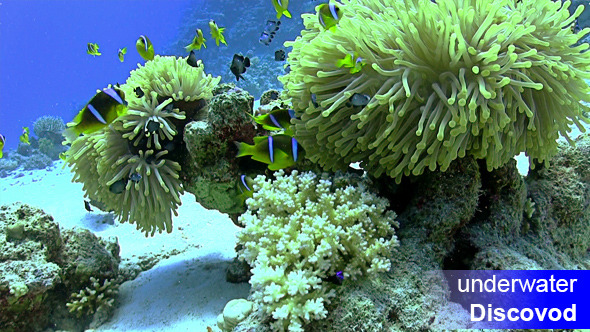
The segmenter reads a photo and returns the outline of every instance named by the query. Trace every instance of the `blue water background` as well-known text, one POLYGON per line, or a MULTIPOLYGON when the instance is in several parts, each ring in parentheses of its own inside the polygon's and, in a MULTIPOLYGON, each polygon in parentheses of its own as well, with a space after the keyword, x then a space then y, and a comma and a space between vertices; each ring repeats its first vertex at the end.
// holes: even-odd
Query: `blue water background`
POLYGON ((135 42, 139 35, 146 34, 157 47, 170 44, 177 35, 177 29, 190 0, 152 0, 148 1, 92 0, 79 1, 47 0, 12 0, 0 2, 0 133, 5 135, 7 148, 16 148, 23 126, 32 127, 33 122, 42 115, 58 115, 66 122, 71 121, 80 108, 101 88, 111 83, 124 82, 133 68, 143 61, 135 49, 135 42), (98 43, 102 56, 93 57, 86 53, 87 42, 98 43), (128 51, 123 64, 118 60, 117 49, 127 46, 128 51))
POLYGON ((251 0, 240 2, 225 0, 156 0, 142 1, 120 0, 0 0, 0 133, 6 137, 5 151, 17 148, 22 127, 29 126, 33 137, 33 122, 42 115, 60 116, 67 124, 95 93, 109 84, 124 83, 132 70, 145 62, 136 51, 135 44, 138 37, 143 34, 149 37, 154 46, 156 54, 186 56, 185 46, 190 43, 197 27, 202 29, 207 39, 207 47, 196 54, 204 61, 207 73, 222 77, 222 81, 235 83, 259 98, 261 91, 273 87, 281 87, 275 76, 284 74, 283 63, 274 62, 274 53, 287 40, 293 40, 303 27, 300 16, 302 12, 311 12, 320 1, 304 0, 289 5, 293 19, 282 19, 281 29, 270 46, 259 44, 258 39, 267 19, 277 19, 271 0, 251 0), (256 69, 249 69, 245 81, 236 82, 228 67, 234 53, 242 53, 258 60, 256 69), (225 26, 228 45, 216 46, 209 33, 208 22, 211 18, 216 20, 219 26, 225 26), (94 57, 85 53, 88 42, 98 43, 102 55, 94 57), (118 61, 117 50, 127 46, 124 63, 118 61))

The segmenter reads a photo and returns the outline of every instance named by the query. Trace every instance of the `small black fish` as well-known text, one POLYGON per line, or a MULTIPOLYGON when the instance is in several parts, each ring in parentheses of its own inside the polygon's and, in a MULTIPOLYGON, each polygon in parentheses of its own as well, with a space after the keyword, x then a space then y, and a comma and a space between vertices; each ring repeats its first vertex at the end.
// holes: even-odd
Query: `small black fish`
POLYGON ((151 120, 149 120, 144 129, 146 133, 153 133, 157 131, 161 127, 159 122, 151 120))
POLYGON ((134 91, 135 93, 138 98, 142 98, 144 95, 144 93, 142 89, 139 86, 134 89, 134 91))
POLYGON ((200 64, 200 60, 197 59, 195 54, 193 50, 192 49, 188 57, 187 58, 187 64, 188 64, 193 67, 199 67, 200 64))
POLYGON ((90 205, 90 201, 84 200, 84 205, 85 209, 89 212, 92 212, 93 211, 90 205))
POLYGON ((110 191, 115 194, 120 194, 124 192, 128 181, 127 179, 120 179, 109 186, 109 191, 110 191))
POLYGON ((342 285, 344 278, 343 271, 338 271, 336 274, 325 278, 322 278, 322 282, 323 281, 329 282, 336 285, 342 285))
POLYGON ((280 49, 276 51, 274 55, 275 57, 275 61, 284 61, 286 57, 285 52, 284 50, 280 49))
POLYGON ((162 111, 166 113, 172 113, 174 108, 174 106, 172 102, 170 102, 170 103, 166 105, 162 111))
POLYGON ((136 183, 140 181, 142 178, 141 174, 140 174, 136 172, 134 173, 133 173, 129 176, 129 180, 130 180, 136 183))
POLYGON ((230 68, 231 72, 236 76, 236 80, 239 81, 240 78, 244 79, 244 78, 241 74, 245 73, 246 72, 246 68, 250 66, 250 59, 240 54, 234 54, 230 68))
POLYGON ((319 107, 319 103, 317 103, 317 97, 315 93, 311 94, 311 101, 314 107, 317 108, 319 107))
POLYGON ((371 99, 370 95, 355 93, 349 98, 349 100, 346 104, 346 106, 351 107, 363 107, 367 105, 371 99))

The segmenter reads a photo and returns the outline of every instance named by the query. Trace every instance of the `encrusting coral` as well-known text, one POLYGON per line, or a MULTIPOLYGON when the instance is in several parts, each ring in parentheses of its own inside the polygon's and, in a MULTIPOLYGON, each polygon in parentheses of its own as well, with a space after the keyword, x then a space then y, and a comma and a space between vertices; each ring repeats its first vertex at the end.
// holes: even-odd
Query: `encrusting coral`
POLYGON ((543 163, 555 155, 559 134, 567 137, 571 125, 582 127, 588 107, 581 102, 590 100, 590 89, 584 79, 590 78, 590 53, 587 44, 574 46, 590 29, 572 33, 571 27, 584 8, 580 6, 571 17, 568 11, 569 1, 531 0, 444 0, 440 1, 416 0, 383 2, 371 0, 343 0, 341 6, 343 14, 335 31, 323 30, 316 15, 303 15, 305 29, 295 41, 285 44, 294 48, 289 54, 290 73, 281 78, 296 112, 295 135, 306 151, 307 157, 328 169, 343 169, 353 162, 361 162, 363 167, 377 177, 384 173, 400 182, 402 175, 421 174, 425 168, 446 170, 452 161, 468 154, 485 161, 489 170, 500 167, 523 150, 532 159, 543 163), (351 74, 349 68, 336 66, 337 61, 354 52, 366 63, 358 73, 351 74), (371 99, 366 106, 346 106, 355 93, 368 95, 371 99))
POLYGON ((325 318, 327 312, 325 306, 335 294, 329 280, 354 280, 365 274, 372 274, 388 270, 391 265, 386 255, 398 244, 394 233, 395 213, 386 210, 388 202, 368 190, 368 182, 352 175, 337 174, 332 176, 325 174, 318 176, 311 172, 301 173, 294 171, 287 177, 283 170, 275 173, 276 178, 273 182, 260 175, 254 179, 254 196, 247 200, 248 209, 239 219, 246 227, 238 236, 239 251, 237 256, 253 267, 251 280, 252 290, 250 298, 264 314, 273 318, 272 328, 279 331, 303 331, 302 326, 308 321, 325 318))
POLYGON ((182 135, 187 122, 206 116, 205 105, 212 96, 212 90, 221 80, 205 74, 202 62, 198 67, 189 66, 185 57, 157 56, 133 71, 125 84, 120 87, 124 92, 129 109, 126 114, 118 118, 110 125, 95 133, 81 136, 73 142, 67 160, 75 174, 73 181, 82 182, 87 196, 102 203, 119 216, 120 220, 136 223, 137 228, 148 234, 172 230, 172 215, 181 203, 180 196, 183 192, 179 173, 181 169, 178 159, 184 149, 182 135))

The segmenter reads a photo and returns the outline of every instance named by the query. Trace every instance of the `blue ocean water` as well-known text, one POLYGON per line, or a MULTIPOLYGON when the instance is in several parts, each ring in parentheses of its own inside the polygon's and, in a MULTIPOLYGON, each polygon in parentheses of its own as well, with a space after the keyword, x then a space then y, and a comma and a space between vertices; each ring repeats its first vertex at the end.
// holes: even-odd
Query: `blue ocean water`
POLYGON ((229 64, 235 52, 259 58, 269 69, 262 69, 271 78, 254 78, 237 83, 257 97, 266 88, 279 85, 276 76, 283 74, 282 64, 274 63, 273 54, 285 40, 294 39, 302 27, 300 15, 303 11, 311 12, 318 1, 300 1, 289 6, 294 19, 283 20, 281 29, 270 46, 259 44, 258 39, 267 19, 277 19, 270 0, 251 0, 239 2, 224 0, 215 1, 195 0, 156 0, 142 1, 120 0, 26 0, 2 0, 0 7, 0 133, 6 137, 5 151, 16 148, 23 127, 31 127, 37 118, 44 115, 60 116, 67 124, 98 90, 116 82, 123 83, 138 63, 145 63, 135 49, 135 42, 141 34, 148 36, 154 45, 156 54, 186 56, 185 46, 189 44, 196 28, 201 28, 208 40, 206 48, 197 55, 204 60, 207 72, 223 78, 222 82, 236 82, 229 70, 229 64), (225 28, 228 45, 216 46, 209 34, 207 23, 211 18, 225 28), (101 56, 91 56, 85 52, 88 42, 98 43, 101 56), (117 50, 124 47, 129 49, 122 64, 117 57, 117 50), (273 81, 263 87, 259 82, 273 81))

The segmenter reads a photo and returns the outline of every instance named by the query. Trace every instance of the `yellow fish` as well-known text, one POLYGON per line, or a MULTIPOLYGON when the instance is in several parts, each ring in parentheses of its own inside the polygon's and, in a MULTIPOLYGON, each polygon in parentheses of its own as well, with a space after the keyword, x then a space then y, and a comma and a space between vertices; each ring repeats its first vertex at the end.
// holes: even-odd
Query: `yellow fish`
POLYGON ((136 42, 136 48, 141 57, 146 61, 153 60, 155 52, 152 44, 148 37, 144 36, 146 35, 141 35, 136 42))
POLYGON ((200 51, 201 47, 206 47, 205 43, 206 39, 204 38, 203 33, 201 29, 196 29, 196 34, 191 43, 185 47, 186 51, 189 52, 195 49, 200 51))
POLYGON ((292 18, 291 14, 288 10, 289 0, 272 0, 272 3, 277 13, 277 19, 280 19, 282 15, 284 15, 289 18, 292 18))
POLYGON ((358 52, 352 52, 348 54, 342 59, 339 59, 336 64, 340 68, 344 67, 346 68, 350 68, 350 73, 353 74, 359 72, 366 63, 364 61, 357 53, 358 52))
POLYGON ((118 57, 121 63, 122 62, 124 61, 124 55, 126 54, 127 50, 127 49, 125 46, 123 49, 119 48, 118 53, 118 57))
POLYGON ((102 53, 98 52, 99 47, 98 44, 94 43, 88 43, 87 46, 87 54, 89 54, 95 56, 100 56, 101 54, 102 53))
POLYGON ((237 157, 252 156, 251 159, 268 164, 269 170, 277 170, 290 167, 303 158, 305 152, 294 137, 286 135, 281 134, 272 136, 262 136, 254 137, 254 145, 250 145, 243 142, 239 143, 235 142, 238 149, 237 157))
POLYGON ((4 157, 3 156, 3 148, 5 144, 5 138, 4 136, 0 134, 0 158, 4 157))
POLYGON ((226 45, 228 45, 227 44, 223 35, 223 33, 225 29, 224 27, 219 28, 215 22, 214 20, 210 20, 209 24, 211 36, 215 39, 216 44, 218 47, 220 42, 226 45))
POLYGON ((30 131, 28 127, 23 127, 23 130, 21 135, 20 138, 19 138, 22 143, 30 145, 30 142, 29 137, 30 131))
POLYGON ((321 4, 318 8, 318 19, 320 23, 324 29, 333 31, 336 29, 336 25, 342 17, 342 11, 339 6, 333 3, 327 4, 321 4))
POLYGON ((77 115, 71 122, 67 124, 68 128, 63 132, 67 142, 71 142, 77 138, 81 133, 88 134, 98 131, 114 121, 117 118, 127 112, 127 104, 123 91, 116 88, 110 87, 99 91, 77 115))

